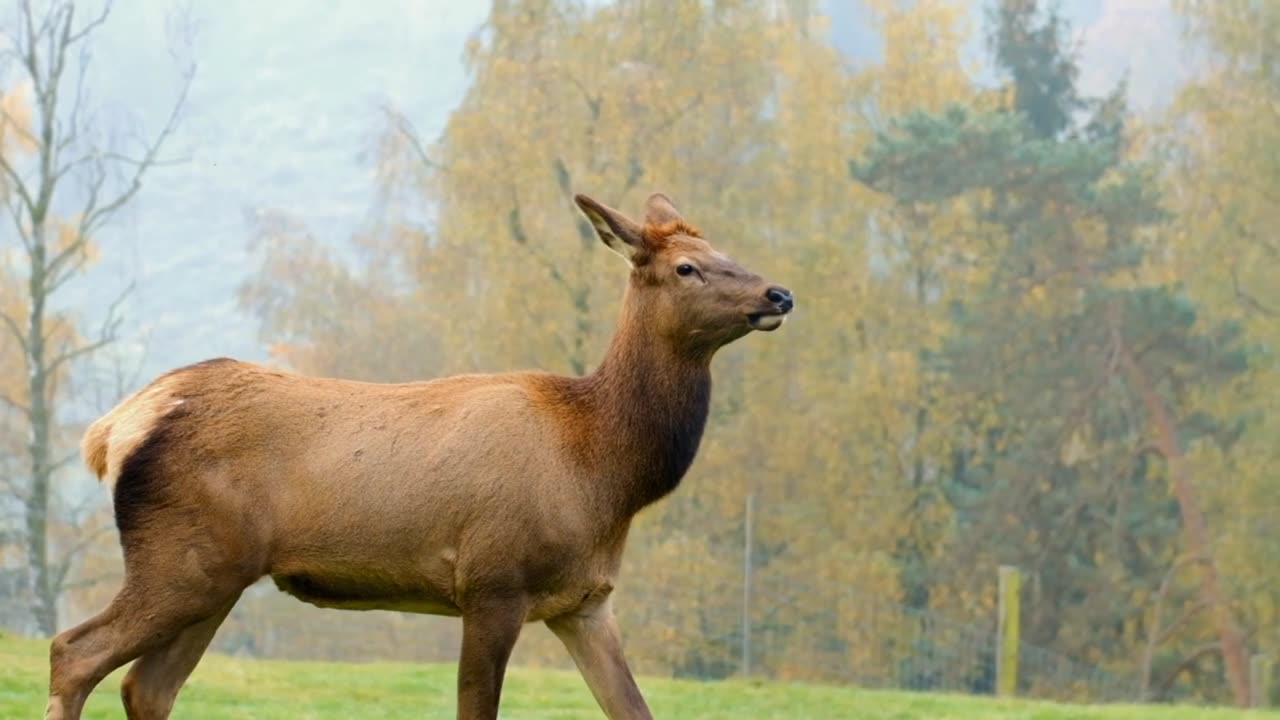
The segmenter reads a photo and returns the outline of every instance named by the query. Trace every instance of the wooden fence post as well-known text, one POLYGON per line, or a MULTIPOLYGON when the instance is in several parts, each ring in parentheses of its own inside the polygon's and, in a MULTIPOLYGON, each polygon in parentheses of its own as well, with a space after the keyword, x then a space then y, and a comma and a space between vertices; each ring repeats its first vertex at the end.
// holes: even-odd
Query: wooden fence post
POLYGON ((1009 698, 1016 694, 1017 686, 1020 628, 1020 576, 1018 568, 1014 566, 1003 565, 999 567, 996 677, 996 695, 1009 698))
POLYGON ((1268 707, 1270 703, 1270 692, 1273 667, 1271 658, 1263 654, 1256 654, 1251 657, 1250 666, 1250 683, 1251 707, 1256 708, 1268 707))

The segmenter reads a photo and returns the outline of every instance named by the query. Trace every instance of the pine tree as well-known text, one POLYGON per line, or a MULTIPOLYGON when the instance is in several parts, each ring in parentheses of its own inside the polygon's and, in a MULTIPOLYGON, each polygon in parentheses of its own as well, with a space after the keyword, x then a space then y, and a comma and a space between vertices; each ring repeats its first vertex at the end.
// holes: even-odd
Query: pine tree
MULTIPOLYGON (((1008 78, 1007 103, 991 113, 956 106, 940 113, 911 112, 878 137, 852 169, 857 180, 925 212, 964 197, 991 230, 997 251, 975 261, 990 263, 987 286, 954 306, 954 333, 934 361, 973 404, 975 421, 957 431, 973 439, 953 457, 949 491, 970 545, 992 559, 1020 564, 1033 573, 1028 639, 1119 660, 1131 653, 1145 611, 1130 600, 1154 586, 1177 556, 1172 550, 1181 531, 1186 552, 1199 559, 1201 600, 1212 608, 1230 685, 1238 703, 1247 692, 1243 645, 1216 574, 1204 515, 1183 458, 1184 432, 1179 410, 1188 406, 1187 386, 1222 384, 1247 369, 1247 357, 1237 328, 1205 326, 1179 283, 1161 275, 1161 239, 1168 223, 1152 164, 1135 158, 1126 127, 1122 86, 1105 98, 1081 98, 1076 87, 1077 61, 1067 50, 1067 26, 1055 9, 1045 11, 1034 0, 1003 0, 988 16, 996 23, 988 39, 995 62, 1008 78), (1118 596, 1088 591, 1103 586, 1127 588, 1118 596), (1165 501, 1167 486, 1175 492, 1176 508, 1165 501)), ((1215 419, 1210 425, 1230 426, 1230 419, 1215 419)))

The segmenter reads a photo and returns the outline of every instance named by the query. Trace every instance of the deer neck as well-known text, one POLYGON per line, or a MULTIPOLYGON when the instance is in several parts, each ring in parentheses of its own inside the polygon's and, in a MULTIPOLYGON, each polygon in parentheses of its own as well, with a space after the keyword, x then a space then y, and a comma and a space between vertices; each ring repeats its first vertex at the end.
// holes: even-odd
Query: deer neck
POLYGON ((673 346, 641 312, 624 312, 617 332, 597 370, 582 380, 588 384, 593 416, 599 431, 591 434, 599 445, 593 455, 602 461, 604 476, 619 484, 611 493, 615 507, 624 508, 628 516, 674 491, 689 468, 697 452, 708 415, 711 389, 710 357, 689 356, 673 346))

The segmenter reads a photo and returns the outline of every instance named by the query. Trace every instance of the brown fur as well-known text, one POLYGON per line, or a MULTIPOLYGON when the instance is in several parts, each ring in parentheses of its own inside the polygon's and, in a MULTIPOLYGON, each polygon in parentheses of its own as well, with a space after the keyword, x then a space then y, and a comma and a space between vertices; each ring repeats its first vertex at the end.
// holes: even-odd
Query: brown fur
POLYGON ((121 403, 85 432, 84 460, 112 489, 126 569, 126 584, 105 612, 53 639, 48 718, 77 718, 87 694, 111 669, 139 657, 124 681, 124 700, 130 718, 168 716, 179 689, 243 588, 269 574, 282 590, 319 607, 381 609, 461 616, 464 628, 458 679, 458 718, 495 718, 507 659, 523 624, 543 620, 562 639, 610 719, 651 717, 623 656, 610 599, 633 514, 674 490, 697 454, 710 402, 710 360, 716 349, 756 328, 774 329, 791 307, 791 297, 714 251, 660 194, 649 200, 646 227, 582 195, 578 203, 609 246, 634 261, 617 332, 597 371, 580 378, 535 371, 463 375, 413 383, 381 384, 302 376, 225 358, 167 372, 121 403))
POLYGON ((670 220, 662 223, 648 223, 644 225, 642 233, 646 246, 654 251, 660 250, 670 238, 681 235, 694 238, 701 238, 702 236, 699 230, 689 223, 683 220, 670 220))

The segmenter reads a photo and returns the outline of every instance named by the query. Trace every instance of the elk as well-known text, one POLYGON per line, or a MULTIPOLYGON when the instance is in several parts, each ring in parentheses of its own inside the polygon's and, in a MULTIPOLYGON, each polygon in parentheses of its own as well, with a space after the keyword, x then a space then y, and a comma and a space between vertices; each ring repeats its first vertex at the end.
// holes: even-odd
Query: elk
POLYGON ((86 463, 111 490, 125 566, 123 586, 103 612, 52 638, 47 720, 73 720, 98 682, 126 662, 135 661, 122 681, 122 699, 129 718, 168 718, 179 691, 243 590, 266 575, 284 592, 317 606, 352 610, 381 609, 461 617, 462 638, 457 677, 457 718, 495 720, 508 659, 523 625, 542 621, 561 639, 603 712, 612 720, 652 718, 625 659, 611 599, 632 517, 676 489, 698 450, 709 408, 712 357, 717 350, 755 330, 776 331, 794 308, 791 292, 748 271, 710 245, 662 193, 648 197, 643 224, 582 194, 574 199, 605 245, 629 261, 630 272, 615 333, 598 368, 580 377, 533 370, 459 375, 394 385, 304 376, 223 357, 171 370, 128 397, 87 429, 81 447, 86 463))

